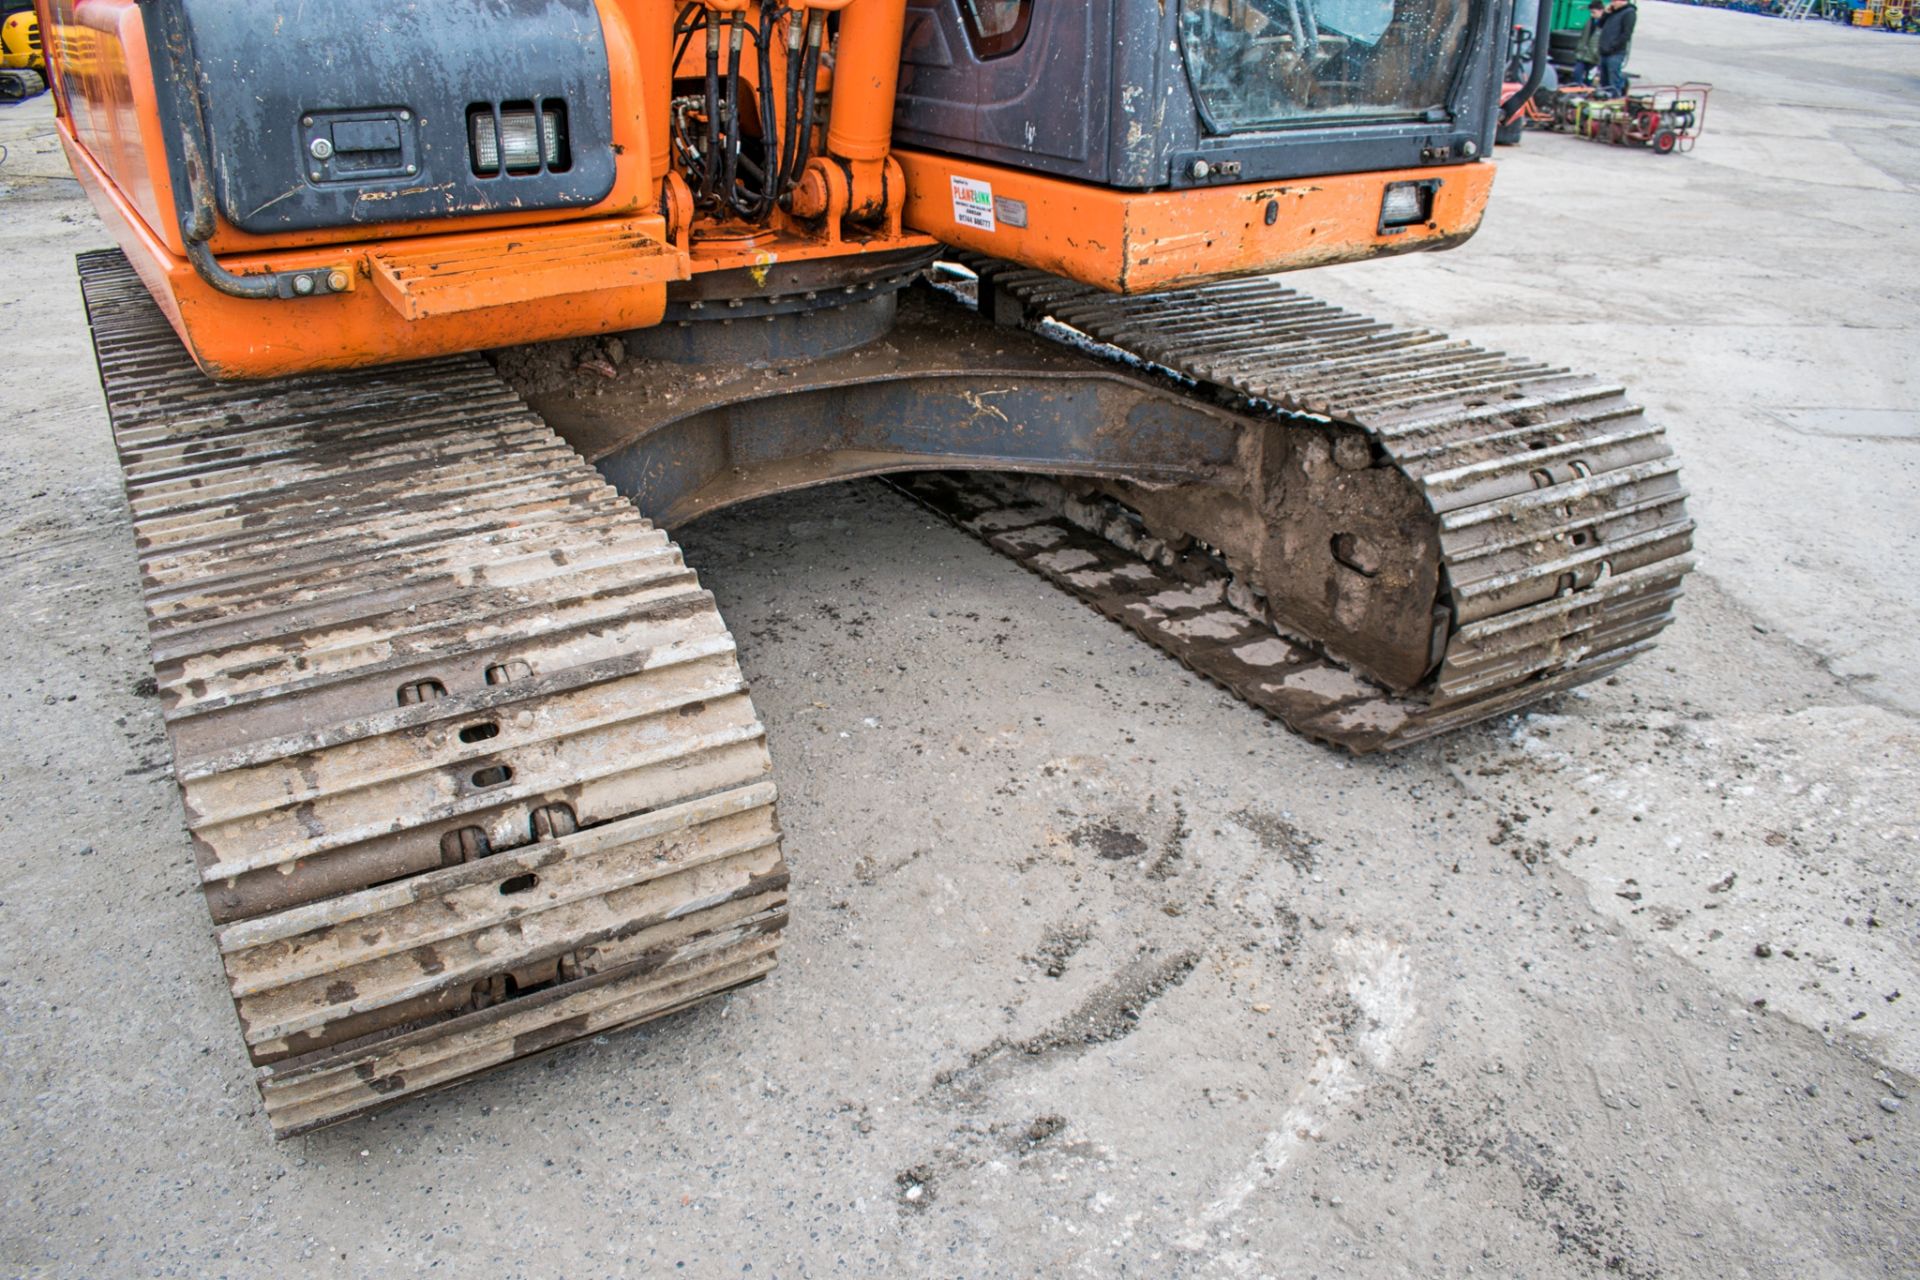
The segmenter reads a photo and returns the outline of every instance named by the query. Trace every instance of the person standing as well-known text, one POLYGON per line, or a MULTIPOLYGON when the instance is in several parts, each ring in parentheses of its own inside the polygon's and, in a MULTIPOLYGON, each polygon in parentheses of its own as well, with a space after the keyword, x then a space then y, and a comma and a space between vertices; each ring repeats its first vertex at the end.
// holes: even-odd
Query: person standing
POLYGON ((1592 0, 1588 7, 1589 18, 1576 43, 1572 75, 1574 83, 1581 86, 1588 85, 1600 64, 1599 37, 1603 18, 1606 12, 1604 0, 1592 0))
POLYGON ((1599 28, 1597 47, 1600 58, 1601 91, 1609 97, 1623 97, 1627 89, 1625 66, 1637 17, 1637 11, 1633 0, 1612 0, 1599 28))

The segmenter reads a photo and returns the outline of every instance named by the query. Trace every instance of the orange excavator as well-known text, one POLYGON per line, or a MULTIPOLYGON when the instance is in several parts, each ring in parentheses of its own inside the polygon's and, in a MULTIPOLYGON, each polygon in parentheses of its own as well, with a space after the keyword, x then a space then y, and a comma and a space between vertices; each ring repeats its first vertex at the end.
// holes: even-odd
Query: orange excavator
POLYGON ((1618 385, 1330 308, 1273 279, 1291 269, 1459 245, 1476 230, 1489 196, 1493 131, 1533 89, 1499 100, 1509 0, 348 0, 40 0, 62 143, 119 250, 82 255, 79 272, 138 548, 155 668, 199 878, 271 1126, 282 1136, 318 1127, 570 1041, 655 1018, 769 974, 789 909, 770 758, 723 620, 668 535, 685 522, 761 495, 875 475, 1301 733, 1359 752, 1390 748, 1517 708, 1613 670, 1654 642, 1688 571, 1691 528, 1670 448, 1618 385))

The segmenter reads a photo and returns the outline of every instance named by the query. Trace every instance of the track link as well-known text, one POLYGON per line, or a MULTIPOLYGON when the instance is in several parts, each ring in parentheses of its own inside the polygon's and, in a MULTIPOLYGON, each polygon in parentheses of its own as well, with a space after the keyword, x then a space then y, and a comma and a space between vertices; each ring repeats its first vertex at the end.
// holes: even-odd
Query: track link
POLYGON ((1024 324, 1120 362, 1142 364, 1247 408, 1344 428, 1365 439, 1362 457, 1404 473, 1424 497, 1438 533, 1440 630, 1429 675, 1414 689, 1390 690, 1277 627, 1217 556, 1176 550, 1115 498, 1031 477, 926 472, 901 482, 908 493, 1229 690, 1309 736, 1364 752, 1396 747, 1511 710, 1606 674, 1650 647, 1680 595, 1694 528, 1666 437, 1618 387, 1562 369, 1524 362, 1425 330, 1402 330, 1368 320, 1263 278, 1122 298, 1038 272, 973 257, 983 299, 1011 298, 1024 324))
POLYGON ((355 373, 216 385, 200 373, 120 253, 83 254, 79 268, 135 532, 155 670, 191 839, 234 1001, 271 1125, 279 1137, 311 1130, 536 1052, 664 1015, 769 973, 786 918, 786 887, 766 745, 722 618, 676 549, 542 423, 477 355, 355 373))

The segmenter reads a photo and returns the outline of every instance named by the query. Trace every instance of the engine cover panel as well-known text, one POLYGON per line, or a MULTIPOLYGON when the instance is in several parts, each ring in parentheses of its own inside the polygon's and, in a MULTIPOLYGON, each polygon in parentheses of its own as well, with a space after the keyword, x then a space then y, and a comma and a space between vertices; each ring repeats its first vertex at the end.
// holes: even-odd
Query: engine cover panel
MULTIPOLYGON (((610 193, 616 179, 608 47, 593 0, 437 0, 431 4, 371 5, 353 0, 321 0, 263 5, 247 0, 163 0, 183 22, 204 120, 216 202, 223 217, 244 231, 259 234, 596 204, 610 193), (559 103, 566 140, 556 163, 525 172, 477 173, 469 135, 469 111, 490 117, 508 103, 539 109, 559 103)), ((163 77, 174 61, 162 34, 172 23, 149 23, 156 69, 163 77)))

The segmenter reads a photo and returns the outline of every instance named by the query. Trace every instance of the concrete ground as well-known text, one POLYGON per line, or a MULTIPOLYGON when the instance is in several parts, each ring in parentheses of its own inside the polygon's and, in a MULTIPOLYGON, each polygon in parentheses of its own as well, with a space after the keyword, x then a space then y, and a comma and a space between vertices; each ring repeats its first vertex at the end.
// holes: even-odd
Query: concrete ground
POLYGON ((1661 650, 1595 689, 1386 759, 1349 760, 1290 735, 924 514, 864 484, 769 502, 691 528, 684 541, 740 637, 778 765, 796 912, 779 973, 744 994, 312 1137, 274 1145, 259 1112, 196 890, 147 669, 126 520, 68 258, 107 241, 52 150, 45 102, 0 110, 0 305, 9 428, 0 435, 0 588, 10 622, 0 702, 0 1079, 0 1269, 40 1275, 974 1275, 1910 1276, 1920 1253, 1920 876, 1920 693, 1920 421, 1913 382, 1920 331, 1920 40, 1646 3, 1633 68, 1648 79, 1702 78, 1717 86, 1699 150, 1675 159, 1540 134, 1503 153, 1494 209, 1463 251, 1315 273, 1301 282, 1341 302, 1625 378, 1673 434, 1694 492, 1703 565, 1661 650))

